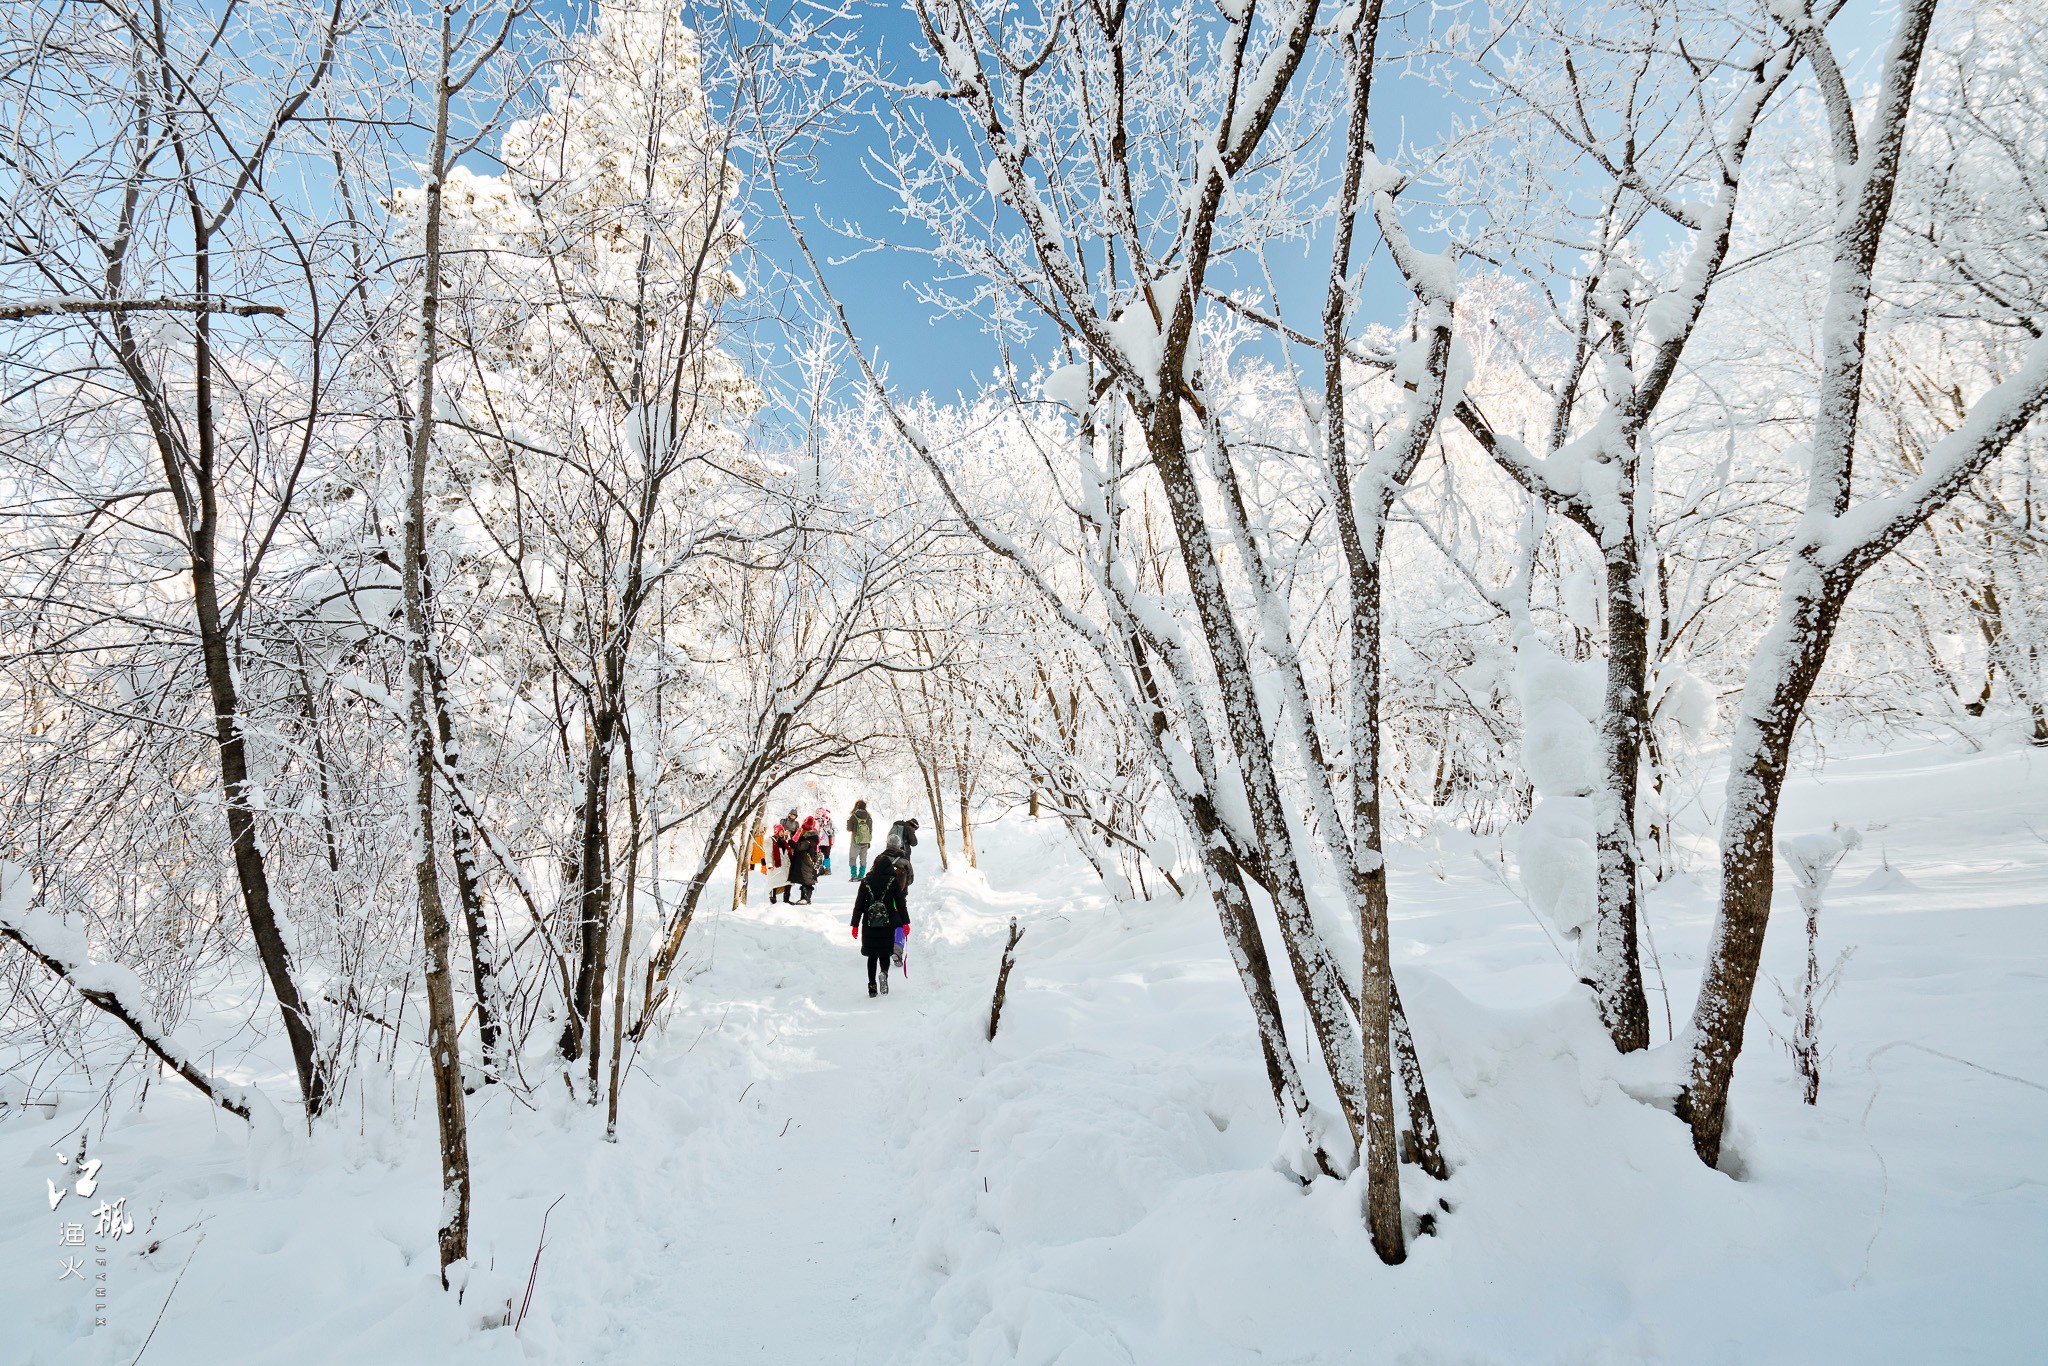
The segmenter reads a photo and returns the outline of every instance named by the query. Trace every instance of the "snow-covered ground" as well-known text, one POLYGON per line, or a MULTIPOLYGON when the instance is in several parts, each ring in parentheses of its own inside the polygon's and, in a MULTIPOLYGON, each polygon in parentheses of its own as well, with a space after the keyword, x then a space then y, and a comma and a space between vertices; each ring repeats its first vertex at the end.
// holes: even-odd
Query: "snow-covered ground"
MULTIPOLYGON (((1241 997, 1205 904, 1110 902, 1045 823, 1008 820, 982 831, 982 871, 942 874, 922 856, 909 980, 870 1002, 846 924, 851 884, 829 880, 814 908, 754 906, 699 922, 693 953, 710 961, 638 1063, 615 1146, 602 1141, 602 1116, 557 1091, 529 1110, 499 1088, 475 1100, 477 1270, 460 1305, 434 1288, 432 1119, 401 1094, 312 1141, 251 1137, 173 1082, 157 1082, 141 1112, 7 1112, 0 1144, 0 1359, 30 1363, 126 1362, 171 1363, 947 1363, 2028 1362, 2048 1349, 2048 754, 1969 756, 1930 749, 1836 760, 1793 787, 1781 832, 1864 826, 1823 912, 1823 955, 1854 947, 1821 1029, 1830 1056, 1818 1108, 1803 1107, 1789 1061, 1764 1031, 1778 1004, 1765 984, 1735 1088, 1730 1177, 1698 1166, 1679 1123, 1654 1103, 1672 1053, 1616 1059, 1542 928, 1497 875, 1493 846, 1451 839, 1395 858, 1397 964, 1456 1171, 1443 1188, 1410 1173, 1409 1204, 1441 1215, 1402 1268, 1380 1266, 1359 1223, 1357 1185, 1298 1185, 1274 1169, 1279 1136, 1241 997), (56 1280, 65 1248, 44 1189, 85 1121, 105 1193, 126 1195, 137 1229, 108 1255, 108 1327, 90 1334, 90 1283, 56 1280), (998 1039, 982 1038, 1003 933, 1012 914, 1027 926, 998 1039)), ((1655 897, 1651 921, 1675 1017, 1682 1027, 1712 914, 1709 892, 1680 880, 1655 897)), ((1783 893, 1766 967, 1789 987, 1804 961, 1796 913, 1783 893)), ((1652 1013, 1664 1039, 1663 998, 1652 970, 1652 1013)))

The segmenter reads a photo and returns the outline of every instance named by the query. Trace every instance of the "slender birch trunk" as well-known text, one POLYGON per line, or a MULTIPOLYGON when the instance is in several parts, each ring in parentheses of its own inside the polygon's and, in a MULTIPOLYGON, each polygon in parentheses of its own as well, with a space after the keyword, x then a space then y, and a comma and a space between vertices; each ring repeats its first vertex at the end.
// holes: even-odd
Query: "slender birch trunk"
POLYGON ((470 1187, 465 1104, 450 961, 449 927, 441 899, 434 833, 436 733, 430 716, 430 605, 426 598, 426 483, 432 448, 441 297, 443 182, 447 172, 454 35, 451 12, 443 9, 440 19, 434 126, 428 151, 419 355, 411 439, 402 582, 408 653, 408 726, 414 769, 412 852, 425 958, 428 1062, 434 1082, 443 1182, 438 1246, 443 1289, 449 1286, 449 1268, 467 1257, 470 1187))
MULTIPOLYGON (((483 897, 481 870, 477 859, 475 831, 459 811, 450 813, 449 825, 451 855, 466 932, 479 1034, 480 1068, 484 1084, 499 1081, 503 1004, 496 975, 496 956, 483 897)), ((426 643, 427 671, 443 765, 451 785, 467 782, 448 698, 445 673, 436 641, 431 636, 426 643)), ((432 601, 431 577, 422 577, 423 598, 432 601)))
POLYGON ((967 866, 971 868, 978 867, 972 829, 970 807, 970 782, 964 766, 956 770, 959 829, 962 854, 967 866))

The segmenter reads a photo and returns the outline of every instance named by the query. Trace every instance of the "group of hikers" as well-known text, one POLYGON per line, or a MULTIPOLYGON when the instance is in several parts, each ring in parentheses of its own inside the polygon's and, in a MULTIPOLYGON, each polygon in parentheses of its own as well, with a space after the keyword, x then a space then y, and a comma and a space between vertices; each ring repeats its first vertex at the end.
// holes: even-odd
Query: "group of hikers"
MULTIPOLYGON (((884 851, 869 865, 874 820, 864 800, 857 801, 847 820, 849 879, 858 883, 850 929, 866 960, 869 997, 889 993, 889 967, 901 967, 907 978, 908 890, 914 879, 910 850, 917 844, 918 821, 914 818, 893 822, 887 833, 884 851)), ((836 828, 830 810, 821 806, 805 818, 794 807, 771 829, 757 823, 749 854, 749 867, 768 876, 770 903, 810 905, 819 877, 830 875, 836 828)))

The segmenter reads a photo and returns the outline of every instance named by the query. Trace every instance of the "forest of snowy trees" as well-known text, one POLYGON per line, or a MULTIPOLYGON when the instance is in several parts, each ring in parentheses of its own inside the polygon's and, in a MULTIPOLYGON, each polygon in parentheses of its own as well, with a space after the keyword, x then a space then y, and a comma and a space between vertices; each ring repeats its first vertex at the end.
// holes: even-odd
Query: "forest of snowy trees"
MULTIPOLYGON (((188 1085, 255 1130, 381 1125, 413 1095, 439 1137, 441 1284, 471 1257, 472 1109, 491 1090, 590 1106, 605 1137, 638 1102, 635 1062, 688 990, 704 917, 748 897, 737 853, 806 778, 887 774, 915 799, 929 865, 974 865, 983 824, 1013 811, 1057 828, 1114 897, 1212 912, 1300 1183, 1362 1176, 1357 1216, 1389 1264, 1443 1215, 1403 1195, 1467 1161, 1433 1117, 1433 1076, 1396 983, 1403 914, 1430 891, 1390 873, 1390 850, 1446 829, 1496 840, 1502 877, 1548 932, 1619 1054, 1668 1049, 1667 1094, 1700 1163, 1721 1164, 1733 1075, 1762 1065, 1760 961, 1780 875, 1779 800, 1803 754, 1882 736, 1937 736, 1973 749, 2048 745, 2048 12, 2033 0, 1546 0, 1397 7, 1374 0, 913 0, 880 23, 861 7, 603 0, 587 13, 531 0, 17 0, 0 11, 0 1101, 188 1085), (1687 875, 1717 899, 1696 997, 1665 982, 1650 894, 1687 875), (917 331, 855 297, 875 277, 902 282, 895 310, 973 340, 952 394, 897 382, 917 331), (230 1068, 208 1021, 233 1016, 235 1048, 278 1069, 230 1068), (819 190, 860 180, 858 213, 819 190)), ((1789 865, 1816 907, 1838 846, 1789 865)))

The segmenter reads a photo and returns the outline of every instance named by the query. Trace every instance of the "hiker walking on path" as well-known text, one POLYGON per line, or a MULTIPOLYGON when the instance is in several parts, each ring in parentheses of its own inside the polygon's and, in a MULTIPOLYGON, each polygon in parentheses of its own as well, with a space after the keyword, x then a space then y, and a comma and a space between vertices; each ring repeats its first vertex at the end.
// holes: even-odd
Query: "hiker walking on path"
POLYGON ((850 843, 849 874, 851 880, 862 881, 868 872, 868 853, 872 836, 873 822, 864 800, 857 800, 848 819, 847 831, 850 843))
POLYGON ((790 880, 791 886, 801 888, 800 904, 810 904, 818 877, 820 839, 814 818, 804 818, 792 846, 790 880))
POLYGON ((919 823, 916 817, 893 822, 886 837, 885 854, 895 856, 901 860, 905 878, 906 889, 914 880, 910 850, 916 845, 919 823))
POLYGON ((820 857, 819 874, 823 876, 831 874, 831 856, 836 834, 836 829, 829 809, 822 806, 816 809, 813 818, 816 824, 820 857))
MULTIPOLYGON (((916 845, 919 823, 915 817, 894 822, 889 829, 884 856, 895 860, 900 870, 900 879, 907 899, 908 888, 914 883, 915 873, 910 851, 916 845)), ((902 969, 907 979, 907 945, 908 931, 907 924, 897 930, 893 947, 893 963, 902 969)))
POLYGON ((889 992, 889 964, 908 937, 907 893, 913 877, 908 850, 915 844, 915 822, 899 841, 898 832, 904 830, 901 822, 891 830, 890 845, 860 882, 851 919, 852 935, 859 943, 866 961, 869 997, 882 994, 889 992))

